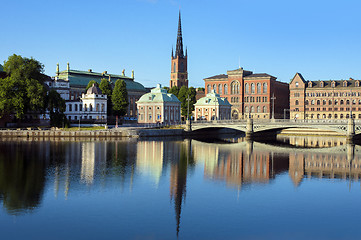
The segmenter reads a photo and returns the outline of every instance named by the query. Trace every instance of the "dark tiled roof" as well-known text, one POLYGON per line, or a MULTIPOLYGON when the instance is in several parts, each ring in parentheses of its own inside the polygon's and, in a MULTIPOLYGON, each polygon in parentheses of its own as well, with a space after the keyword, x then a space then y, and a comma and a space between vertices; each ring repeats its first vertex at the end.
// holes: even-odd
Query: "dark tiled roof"
POLYGON ((274 77, 270 75, 265 73, 260 73, 258 74, 253 74, 245 76, 244 78, 252 78, 267 77, 274 77))
POLYGON ((217 75, 210 77, 204 79, 219 79, 228 78, 228 75, 224 74, 220 74, 222 75, 217 75))
POLYGON ((342 88, 344 87, 343 84, 345 81, 347 82, 347 87, 356 87, 356 82, 360 82, 360 80, 320 80, 318 81, 308 81, 306 84, 306 88, 308 88, 308 87, 309 82, 312 82, 312 88, 330 88, 332 87, 332 82, 335 82, 335 88, 342 88), (321 82, 323 82, 324 86, 322 87, 321 86, 321 82))

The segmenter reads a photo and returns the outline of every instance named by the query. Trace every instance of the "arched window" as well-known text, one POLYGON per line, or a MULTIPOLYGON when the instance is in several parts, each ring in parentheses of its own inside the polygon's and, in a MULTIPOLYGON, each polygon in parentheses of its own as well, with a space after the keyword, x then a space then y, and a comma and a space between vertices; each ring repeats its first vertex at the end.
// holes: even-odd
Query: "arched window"
POLYGON ((267 93, 267 83, 263 83, 263 93, 267 93))
POLYGON ((245 112, 248 113, 249 111, 249 109, 247 105, 245 108, 245 112))
POLYGON ((255 93, 255 84, 253 82, 251 85, 251 92, 252 94, 255 93))
POLYGON ((238 81, 233 81, 231 84, 231 94, 239 94, 239 89, 240 85, 238 81))
POLYGON ((226 84, 224 84, 224 94, 228 94, 228 85, 226 84))
POLYGON ((295 105, 299 105, 299 101, 297 99, 295 102, 295 105))
POLYGON ((260 106, 257 106, 257 113, 260 113, 260 106))
POLYGON ((173 68, 173 72, 176 72, 176 63, 174 62, 173 68))
POLYGON ((263 113, 266 113, 267 111, 267 107, 265 105, 263 108, 263 113))
POLYGON ((305 105, 308 105, 309 103, 307 99, 305 102, 305 105))
POLYGON ((217 84, 213 84, 213 89, 216 93, 217 92, 216 85, 217 84))
POLYGON ((346 105, 349 105, 350 103, 350 101, 348 100, 346 100, 346 105))
POLYGON ((338 104, 338 100, 335 100, 335 103, 333 104, 337 105, 338 104))
POLYGON ((251 106, 251 113, 254 113, 254 106, 251 106))
POLYGON ((323 105, 326 105, 327 104, 326 100, 323 100, 323 105))
POLYGON ((344 104, 344 100, 340 100, 340 103, 341 105, 344 104))
POLYGON ((261 93, 261 83, 257 83, 257 93, 261 93))
POLYGON ((311 100, 311 105, 315 105, 315 100, 311 100))
POLYGON ((211 87, 208 83, 207 88, 207 93, 210 93, 211 91, 211 87))
POLYGON ((91 103, 89 106, 89 111, 93 111, 93 107, 91 103))
POLYGON ((317 100, 317 105, 320 105, 320 100, 317 100))
POLYGON ((106 111, 105 110, 105 106, 106 105, 102 104, 101 109, 102 112, 106 111))
POLYGON ((249 85, 247 82, 245 85, 245 93, 248 94, 249 92, 249 85))
POLYGON ((84 107, 84 111, 87 111, 87 104, 85 104, 84 107))
POLYGON ((218 86, 218 93, 221 94, 222 94, 222 85, 220 83, 218 86))
POLYGON ((99 109, 99 104, 96 104, 96 110, 98 113, 99 109))
POLYGON ((332 99, 331 101, 330 99, 328 104, 331 105, 332 105, 332 99))

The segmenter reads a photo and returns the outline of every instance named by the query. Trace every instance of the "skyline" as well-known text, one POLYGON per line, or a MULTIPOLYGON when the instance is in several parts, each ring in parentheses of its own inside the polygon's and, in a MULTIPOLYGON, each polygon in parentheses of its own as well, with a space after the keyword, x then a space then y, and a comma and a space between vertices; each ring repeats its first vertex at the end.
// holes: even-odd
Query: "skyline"
POLYGON ((124 68, 126 75, 130 76, 133 68, 135 72, 135 80, 148 88, 160 83, 164 86, 169 86, 172 45, 174 49, 176 44, 179 8, 182 16, 182 28, 184 48, 188 48, 188 66, 189 86, 204 87, 203 79, 214 75, 223 74, 240 66, 256 73, 267 73, 276 77, 280 81, 289 83, 296 72, 300 72, 306 80, 353 79, 361 79, 361 72, 358 60, 361 53, 360 43, 357 41, 361 35, 357 9, 361 6, 358 1, 346 1, 341 5, 337 2, 323 1, 313 2, 308 0, 297 3, 280 0, 271 2, 265 1, 239 1, 235 0, 221 1, 211 1, 137 0, 105 1, 100 4, 95 1, 62 1, 62 5, 42 0, 31 2, 21 0, 14 2, 3 2, 2 7, 7 10, 0 15, 3 33, 0 42, 0 64, 12 54, 18 54, 24 57, 33 57, 45 65, 45 74, 54 76, 58 62, 61 71, 66 69, 66 63, 70 62, 70 68, 84 71, 91 69, 96 72, 107 71, 112 74, 120 74, 124 68))

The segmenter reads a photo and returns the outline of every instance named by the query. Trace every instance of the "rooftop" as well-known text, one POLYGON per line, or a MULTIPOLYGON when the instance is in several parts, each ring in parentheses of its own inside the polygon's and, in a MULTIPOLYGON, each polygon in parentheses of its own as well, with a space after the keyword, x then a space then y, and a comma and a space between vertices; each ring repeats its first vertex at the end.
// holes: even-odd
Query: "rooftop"
POLYGON ((157 84, 157 87, 152 89, 150 93, 145 94, 136 102, 139 103, 153 103, 170 102, 179 103, 180 105, 180 102, 177 97, 173 94, 167 92, 167 90, 162 88, 160 84, 157 84))
POLYGON ((217 105, 222 106, 220 105, 227 106, 231 106, 231 105, 226 98, 219 97, 221 96, 214 91, 216 90, 211 90, 211 92, 206 95, 206 96, 199 99, 195 104, 197 106, 205 105, 209 105, 213 106, 217 105))

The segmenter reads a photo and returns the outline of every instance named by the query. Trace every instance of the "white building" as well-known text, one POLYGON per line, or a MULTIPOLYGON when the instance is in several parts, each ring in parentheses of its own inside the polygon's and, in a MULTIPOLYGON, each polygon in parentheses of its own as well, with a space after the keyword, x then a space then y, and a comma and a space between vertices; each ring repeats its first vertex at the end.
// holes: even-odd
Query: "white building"
POLYGON ((215 120, 220 120, 231 119, 231 105, 226 98, 220 97, 221 96, 214 91, 216 90, 211 90, 210 94, 209 92, 205 97, 199 99, 195 104, 195 108, 194 113, 195 117, 195 121, 200 120, 208 120, 206 121, 215 120))

